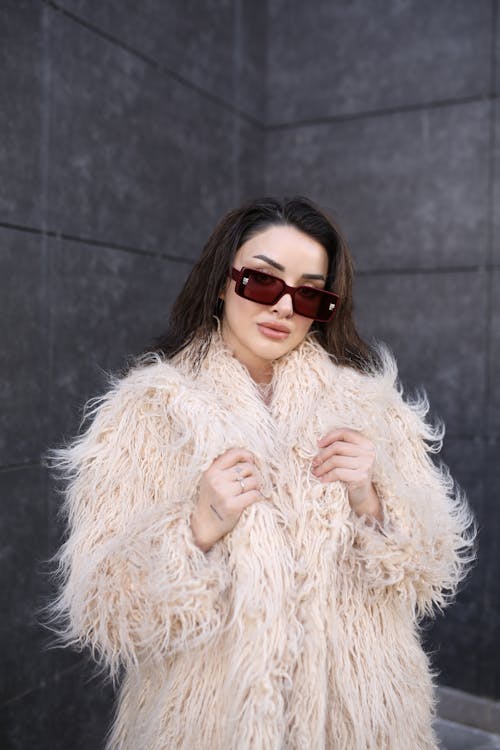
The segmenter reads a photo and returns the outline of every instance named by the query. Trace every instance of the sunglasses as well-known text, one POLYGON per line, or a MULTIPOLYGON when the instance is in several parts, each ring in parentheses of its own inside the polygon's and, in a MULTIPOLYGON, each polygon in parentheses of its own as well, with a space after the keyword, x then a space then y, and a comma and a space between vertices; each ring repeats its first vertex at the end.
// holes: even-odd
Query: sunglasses
POLYGON ((261 271, 243 267, 240 271, 233 267, 231 273, 231 278, 236 281, 235 291, 240 297, 265 305, 273 305, 285 294, 291 294, 293 309, 297 314, 321 322, 329 322, 333 317, 337 309, 339 297, 335 293, 310 286, 300 286, 296 287, 288 286, 282 279, 261 271))

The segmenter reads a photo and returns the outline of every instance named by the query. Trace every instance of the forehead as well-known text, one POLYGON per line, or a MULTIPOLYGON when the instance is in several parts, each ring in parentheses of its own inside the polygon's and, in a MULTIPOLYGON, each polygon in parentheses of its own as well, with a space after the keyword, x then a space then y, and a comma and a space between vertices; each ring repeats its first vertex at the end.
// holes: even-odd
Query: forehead
POLYGON ((235 261, 246 262, 250 260, 256 255, 263 255, 278 262, 288 270, 299 270, 305 273, 326 273, 328 264, 328 257, 325 248, 318 242, 308 235, 291 226, 272 226, 260 232, 242 245, 236 253, 235 261))

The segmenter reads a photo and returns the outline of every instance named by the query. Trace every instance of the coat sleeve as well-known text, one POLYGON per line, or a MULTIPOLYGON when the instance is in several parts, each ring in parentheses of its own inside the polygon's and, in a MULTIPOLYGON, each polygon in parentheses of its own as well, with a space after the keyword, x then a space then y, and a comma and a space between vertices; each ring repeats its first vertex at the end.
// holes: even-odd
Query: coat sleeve
POLYGON ((451 600, 475 557, 475 524, 465 497, 444 464, 436 464, 431 457, 440 450, 444 431, 442 426, 434 427, 425 420, 429 407, 425 396, 408 403, 402 398, 402 388, 384 378, 382 382, 383 395, 381 401, 384 405, 378 423, 379 435, 374 483, 383 507, 383 523, 373 523, 365 517, 351 516, 354 529, 354 556, 362 569, 364 578, 372 589, 391 589, 409 602, 419 618, 444 608, 451 600))
POLYGON ((229 583, 224 546, 218 543, 206 555, 195 544, 189 527, 194 498, 178 497, 179 487, 172 485, 165 467, 183 457, 174 444, 178 438, 165 396, 165 409, 158 409, 158 401, 148 400, 148 389, 123 379, 92 409, 90 427, 67 448, 51 452, 53 461, 66 478, 65 506, 69 536, 56 557, 60 582, 59 595, 51 607, 52 618, 61 624, 57 630, 66 642, 80 648, 90 647, 94 658, 108 667, 114 678, 122 666, 131 667, 146 659, 164 660, 165 656, 208 642, 219 630, 223 621, 224 593, 229 583))

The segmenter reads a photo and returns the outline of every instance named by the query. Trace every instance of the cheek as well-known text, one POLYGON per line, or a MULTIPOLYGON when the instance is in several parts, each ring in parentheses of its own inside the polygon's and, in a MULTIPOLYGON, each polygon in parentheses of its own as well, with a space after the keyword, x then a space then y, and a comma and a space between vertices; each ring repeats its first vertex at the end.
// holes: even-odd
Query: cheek
POLYGON ((311 327, 314 321, 306 318, 301 317, 296 320, 294 333, 293 340, 289 341, 289 350, 296 348, 303 341, 311 327))
POLYGON ((237 326, 245 327, 252 315, 259 311, 260 306, 248 300, 246 300, 233 293, 232 294, 230 289, 226 295, 223 313, 223 319, 225 318, 234 326, 239 327, 237 326))
POLYGON ((312 325, 314 321, 311 319, 300 317, 300 323, 297 324, 297 334, 302 340, 306 336, 312 325))

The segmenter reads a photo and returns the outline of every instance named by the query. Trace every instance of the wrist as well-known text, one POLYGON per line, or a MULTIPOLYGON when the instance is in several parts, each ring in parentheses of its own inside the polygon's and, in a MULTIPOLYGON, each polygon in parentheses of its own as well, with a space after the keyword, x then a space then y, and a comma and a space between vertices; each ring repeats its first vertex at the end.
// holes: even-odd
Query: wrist
POLYGON ((213 542, 209 541, 203 534, 197 519, 195 512, 191 516, 190 523, 193 539, 195 544, 201 551, 205 553, 209 551, 213 545, 213 542))
POLYGON ((382 523, 383 517, 382 505, 373 484, 366 490, 361 490, 357 489, 349 492, 349 499, 354 512, 359 516, 367 515, 374 518, 378 521, 382 523))

